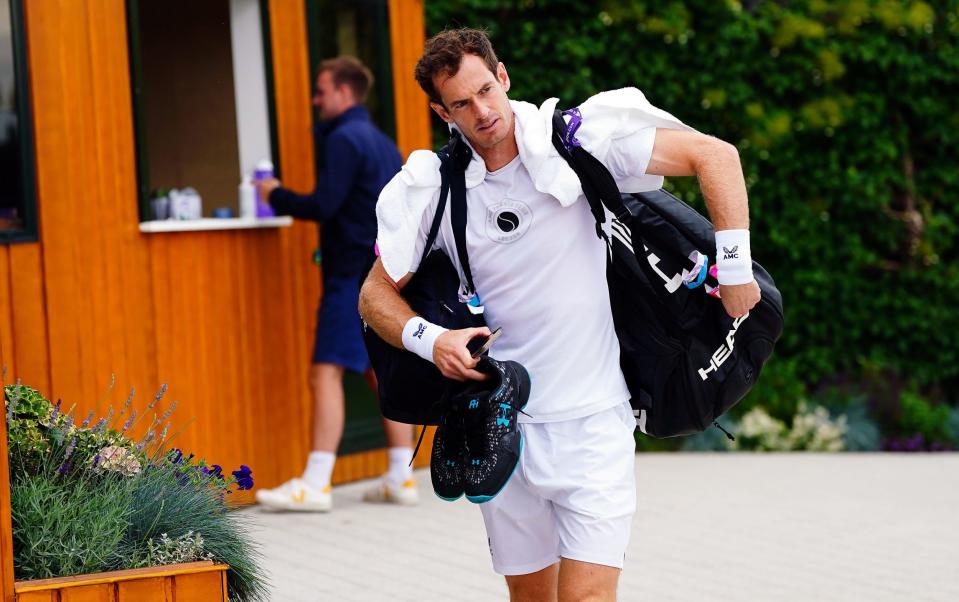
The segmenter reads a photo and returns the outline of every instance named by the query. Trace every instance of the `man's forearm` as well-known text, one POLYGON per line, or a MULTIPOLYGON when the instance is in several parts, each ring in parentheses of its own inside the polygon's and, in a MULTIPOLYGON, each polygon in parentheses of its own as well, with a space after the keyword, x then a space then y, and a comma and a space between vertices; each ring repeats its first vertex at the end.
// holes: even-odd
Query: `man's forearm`
POLYGON ((406 277, 398 285, 387 275, 380 261, 377 259, 360 291, 359 312, 362 317, 376 333, 388 343, 399 348, 404 348, 402 337, 404 326, 416 314, 400 294, 401 285, 405 284, 406 277))
POLYGON ((716 230, 748 229, 749 223, 746 188, 738 153, 736 147, 717 138, 699 133, 666 129, 657 129, 653 151, 645 173, 666 176, 697 176, 713 223, 716 230))
POLYGON ((696 161, 695 170, 712 221, 716 230, 749 229, 748 201, 746 187, 737 148, 727 143, 714 139, 711 150, 702 154, 696 161))

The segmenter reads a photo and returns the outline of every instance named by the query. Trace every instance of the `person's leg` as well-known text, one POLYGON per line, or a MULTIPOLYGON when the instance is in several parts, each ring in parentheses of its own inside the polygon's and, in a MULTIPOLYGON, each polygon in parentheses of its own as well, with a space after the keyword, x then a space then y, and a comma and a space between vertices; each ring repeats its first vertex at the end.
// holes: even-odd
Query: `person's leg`
POLYGON ((556 488, 550 492, 557 523, 561 559, 558 580, 558 602, 585 601, 602 602, 615 600, 618 581, 623 565, 636 503, 634 464, 635 460, 634 419, 630 409, 625 404, 582 418, 550 425, 556 466, 563 467, 552 475, 544 475, 543 482, 552 482, 556 488))
POLYGON ((310 371, 310 381, 314 403, 312 447, 302 478, 308 485, 318 490, 328 490, 339 444, 343 434, 345 415, 345 403, 342 379, 345 368, 336 364, 319 362, 312 365, 310 371))
POLYGON ((300 511, 323 512, 331 510, 332 502, 330 482, 338 445, 342 436, 344 421, 343 367, 330 363, 318 362, 311 365, 309 377, 314 401, 312 449, 301 477, 295 477, 273 489, 259 489, 256 494, 256 500, 266 508, 300 511))
POLYGON ((559 564, 558 577, 558 602, 615 602, 618 580, 621 572, 619 568, 563 558, 559 564))
POLYGON ((313 430, 313 450, 336 453, 342 437, 345 421, 345 396, 343 386, 344 367, 329 363, 316 363, 311 366, 310 373, 310 381, 314 403, 313 430))
POLYGON ((556 563, 532 574, 507 576, 506 580, 511 602, 557 602, 558 584, 558 576, 560 572, 560 563, 556 563))

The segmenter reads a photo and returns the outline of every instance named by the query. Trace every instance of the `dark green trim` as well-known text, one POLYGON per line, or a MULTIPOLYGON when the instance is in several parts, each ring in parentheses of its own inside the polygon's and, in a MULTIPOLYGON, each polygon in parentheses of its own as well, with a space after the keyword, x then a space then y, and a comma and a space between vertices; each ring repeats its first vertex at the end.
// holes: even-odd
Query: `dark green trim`
POLYGON ((381 418, 365 418, 361 419, 354 419, 347 421, 338 454, 342 455, 385 448, 387 443, 381 418))
POLYGON ((381 101, 380 108, 380 121, 383 131, 395 141, 397 136, 394 90, 393 84, 392 51, 389 23, 388 3, 383 0, 376 5, 376 27, 377 61, 380 67, 380 76, 376 86, 386 93, 379 96, 381 101))
POLYGON ((376 396, 370 388, 362 375, 347 371, 344 375, 343 383, 346 400, 346 416, 344 432, 339 449, 340 454, 352 453, 384 448, 387 444, 378 401, 376 396))
MULTIPOLYGON (((376 96, 375 112, 371 110, 371 116, 378 127, 392 139, 396 140, 396 119, 391 56, 392 52, 389 25, 388 4, 386 0, 327 0, 325 10, 323 0, 305 0, 311 82, 316 76, 319 65, 324 59, 332 57, 337 52, 335 41, 324 46, 321 24, 327 19, 334 18, 330 16, 331 10, 335 12, 336 7, 341 5, 363 15, 371 15, 372 29, 371 36, 374 48, 372 56, 364 60, 375 76, 375 82, 372 94, 376 96)), ((316 124, 316 111, 312 112, 314 126, 316 124)), ((366 108, 371 109, 369 101, 366 108)))
MULTIPOLYGON (((304 4, 305 16, 307 20, 307 34, 310 86, 311 92, 315 84, 316 71, 320 62, 324 57, 321 42, 321 37, 318 30, 319 25, 323 16, 320 3, 315 0, 305 0, 304 4)), ((314 120, 315 120, 315 111, 310 110, 314 120)))
POLYGON ((147 146, 145 142, 146 131, 142 106, 143 96, 142 55, 140 35, 140 26, 138 6, 138 0, 127 0, 126 4, 127 12, 127 24, 130 65, 131 96, 134 132, 134 146, 137 181, 137 192, 140 221, 148 221, 152 219, 150 207, 149 166, 147 146))
POLYGON ((27 242, 38 242, 39 236, 36 202, 36 192, 35 147, 34 143, 31 98, 28 77, 29 62, 27 58, 27 51, 22 0, 10 0, 12 40, 14 59, 14 79, 16 88, 17 122, 20 150, 20 164, 22 184, 22 207, 23 228, 16 230, 0 230, 0 244, 27 242))
POLYGON ((272 161, 274 166, 274 174, 277 179, 282 179, 282 166, 279 161, 277 122, 276 113, 274 73, 272 51, 271 23, 269 9, 269 0, 260 0, 262 37, 263 52, 269 123, 272 161))

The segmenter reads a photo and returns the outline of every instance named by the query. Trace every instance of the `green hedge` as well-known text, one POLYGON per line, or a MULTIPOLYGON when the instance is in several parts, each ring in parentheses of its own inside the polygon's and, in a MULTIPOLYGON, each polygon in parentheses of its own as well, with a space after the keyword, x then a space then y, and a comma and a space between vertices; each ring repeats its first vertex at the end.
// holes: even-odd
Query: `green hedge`
MULTIPOLYGON (((918 391, 936 401, 959 401, 959 201, 959 2, 827 1, 740 2, 719 0, 590 2, 563 0, 456 0, 426 2, 428 33, 448 27, 467 26, 487 29, 512 79, 511 97, 537 103, 553 95, 569 107, 602 90, 636 85, 653 103, 700 130, 738 145, 750 192, 754 256, 773 274, 783 294, 788 326, 759 388, 753 396, 789 415, 799 397, 827 383, 890 382, 918 391)), ((666 185, 686 200, 702 208, 695 179, 671 179, 666 185)))

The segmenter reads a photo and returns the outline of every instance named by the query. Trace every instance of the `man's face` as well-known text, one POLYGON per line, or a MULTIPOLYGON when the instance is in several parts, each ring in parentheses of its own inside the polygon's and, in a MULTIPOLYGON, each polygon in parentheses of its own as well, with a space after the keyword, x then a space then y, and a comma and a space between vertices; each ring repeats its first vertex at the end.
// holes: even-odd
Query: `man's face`
POLYGON ((510 82, 504 66, 499 62, 496 74, 492 73, 482 59, 476 55, 468 54, 463 57, 456 75, 439 74, 433 78, 434 85, 444 104, 430 103, 432 107, 446 123, 454 123, 475 147, 492 148, 503 142, 511 133, 513 114, 507 98, 510 82))
POLYGON ((355 104, 351 90, 348 85, 344 84, 337 87, 334 82, 332 71, 325 70, 318 75, 312 104, 316 107, 318 119, 322 121, 328 121, 336 118, 355 104))

